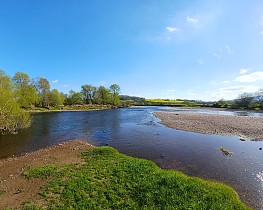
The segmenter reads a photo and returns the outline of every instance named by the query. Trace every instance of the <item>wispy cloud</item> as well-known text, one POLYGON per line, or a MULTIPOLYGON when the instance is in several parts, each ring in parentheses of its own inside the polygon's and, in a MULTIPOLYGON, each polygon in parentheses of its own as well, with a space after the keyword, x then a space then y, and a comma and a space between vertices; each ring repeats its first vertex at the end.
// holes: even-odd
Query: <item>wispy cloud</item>
POLYGON ((53 80, 52 83, 58 83, 58 80, 53 80))
POLYGON ((186 19, 188 23, 194 25, 192 26, 196 26, 199 22, 200 21, 196 18, 190 17, 188 16, 186 19))
POLYGON ((251 74, 242 75, 236 78, 235 81, 242 82, 254 82, 256 81, 263 80, 263 71, 256 71, 258 72, 249 73, 251 74))
POLYGON ((220 91, 227 93, 234 93, 232 92, 237 93, 250 92, 254 92, 258 90, 258 87, 257 87, 253 85, 249 85, 247 86, 232 86, 221 88, 220 87, 220 91))
POLYGON ((204 64, 204 61, 202 59, 198 59, 197 61, 200 65, 204 64))
POLYGON ((250 70, 247 68, 241 68, 240 70, 240 74, 244 74, 248 72, 250 70))
POLYGON ((231 82, 227 80, 222 82, 225 84, 229 84, 231 82))
POLYGON ((259 90, 259 87, 258 87, 254 85, 249 85, 247 86, 232 86, 220 88, 216 91, 206 91, 207 95, 214 100, 218 100, 222 98, 227 99, 233 99, 237 98, 237 96, 245 92, 255 92, 259 90))
POLYGON ((167 26, 166 29, 167 31, 173 33, 173 32, 177 32, 178 30, 178 28, 174 27, 167 26))
POLYGON ((209 84, 211 85, 215 85, 218 84, 214 81, 210 81, 209 84))
POLYGON ((219 49, 213 53, 214 56, 219 59, 227 55, 232 55, 233 53, 233 52, 228 44, 225 44, 224 47, 219 49))
POLYGON ((70 85, 65 84, 60 87, 64 88, 62 87, 68 87, 70 85))
POLYGON ((220 59, 222 57, 218 54, 216 53, 213 54, 216 58, 220 59))
POLYGON ((233 54, 233 53, 230 48, 228 44, 225 44, 225 49, 226 49, 228 54, 233 54))
POLYGON ((172 89, 168 89, 170 90, 167 90, 167 92, 174 92, 176 90, 172 89))

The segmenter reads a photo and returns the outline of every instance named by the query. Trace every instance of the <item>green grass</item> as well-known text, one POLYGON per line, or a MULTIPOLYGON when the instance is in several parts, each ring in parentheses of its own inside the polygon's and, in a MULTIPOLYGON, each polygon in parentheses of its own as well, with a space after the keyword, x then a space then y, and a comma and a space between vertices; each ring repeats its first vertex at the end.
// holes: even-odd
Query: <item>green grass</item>
POLYGON ((7 192, 5 190, 1 190, 0 188, 0 196, 5 194, 7 192))
MULTIPOLYGON (((50 209, 186 209, 213 209, 217 210, 224 209, 236 209, 240 210, 249 208, 242 204, 234 190, 227 186, 219 183, 206 181, 198 178, 189 177, 178 171, 166 170, 160 169, 157 165, 150 161, 129 157, 118 153, 115 149, 108 147, 99 147, 83 152, 82 155, 85 161, 84 165, 67 166, 49 165, 31 169, 24 173, 27 178, 48 178, 48 183, 42 190, 40 194, 46 201, 46 205, 50 209)), ((28 202, 25 209, 35 208, 34 202, 28 202)))

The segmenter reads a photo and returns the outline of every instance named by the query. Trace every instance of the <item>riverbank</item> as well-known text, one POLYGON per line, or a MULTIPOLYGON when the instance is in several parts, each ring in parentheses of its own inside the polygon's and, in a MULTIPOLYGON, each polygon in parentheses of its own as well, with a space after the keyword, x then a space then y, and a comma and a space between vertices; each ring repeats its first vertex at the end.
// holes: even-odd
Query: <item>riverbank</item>
POLYGON ((223 184, 202 180, 198 178, 191 178, 177 171, 168 170, 162 170, 150 161, 134 158, 118 153, 115 149, 108 147, 93 147, 85 142, 77 141, 71 141, 34 152, 20 157, 12 158, 0 161, 0 175, 1 179, 0 184, 0 209, 5 208, 16 208, 21 209, 26 206, 29 209, 51 208, 70 209, 94 209, 98 208, 103 209, 140 209, 144 208, 155 209, 172 209, 176 208, 185 209, 249 209, 239 199, 235 191, 231 188, 223 184), (81 158, 79 152, 83 152, 81 158))
POLYGON ((78 153, 93 147, 85 142, 75 140, 77 141, 72 141, 66 142, 53 146, 30 153, 23 156, 10 158, 6 159, 0 160, 0 209, 7 208, 14 208, 18 207, 20 209, 24 202, 35 198, 39 198, 39 192, 41 188, 46 182, 46 180, 39 179, 35 180, 28 180, 21 176, 22 172, 27 169, 47 164, 78 164, 82 163, 82 160, 78 153))
POLYGON ((260 117, 242 116, 218 115, 216 114, 190 113, 178 113, 158 112, 153 113, 157 118, 161 119, 161 123, 169 127, 181 130, 192 132, 207 134, 212 134, 234 136, 240 136, 240 140, 263 140, 263 132, 262 134, 263 126, 263 118, 260 117))
POLYGON ((28 110, 31 113, 48 112, 55 112, 72 111, 88 111, 105 110, 121 108, 124 108, 120 106, 108 105, 99 105, 95 104, 93 105, 71 105, 56 107, 50 107, 44 108, 38 107, 28 110))

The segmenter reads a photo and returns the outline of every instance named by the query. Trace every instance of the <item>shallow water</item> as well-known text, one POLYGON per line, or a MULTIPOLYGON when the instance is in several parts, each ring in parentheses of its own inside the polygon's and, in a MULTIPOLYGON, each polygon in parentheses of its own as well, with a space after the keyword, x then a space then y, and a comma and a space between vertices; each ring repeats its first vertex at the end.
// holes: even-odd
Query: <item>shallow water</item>
MULTIPOLYGON (((135 107, 136 108, 100 111, 80 112, 62 112, 35 114, 32 126, 18 135, 14 135, 0 136, 0 158, 16 155, 35 150, 64 141, 75 139, 80 139, 85 140, 94 145, 104 145, 108 144, 116 148, 121 152, 135 157, 139 157, 151 160, 157 163, 160 167, 168 169, 178 169, 189 175, 223 182, 232 186, 237 190, 242 200, 249 204, 255 209, 263 209, 263 150, 258 149, 263 147, 263 142, 241 141, 235 136, 230 137, 226 136, 198 134, 190 132, 186 132, 168 128, 158 123, 159 119, 156 118, 151 114, 156 111, 190 111, 161 107, 135 107), (234 153, 234 156, 230 157, 223 155, 219 148, 221 146, 234 153)), ((222 111, 217 114, 228 114, 239 115, 239 112, 222 111)), ((261 114, 249 112, 241 114, 251 115, 261 117, 261 114)), ((199 112, 213 113, 213 110, 199 110, 199 112)))

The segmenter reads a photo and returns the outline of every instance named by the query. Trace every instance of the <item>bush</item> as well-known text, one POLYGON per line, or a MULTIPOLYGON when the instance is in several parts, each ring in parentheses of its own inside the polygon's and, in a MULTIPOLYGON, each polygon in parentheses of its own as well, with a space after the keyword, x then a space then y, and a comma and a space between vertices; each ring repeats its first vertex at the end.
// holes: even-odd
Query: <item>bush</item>
POLYGON ((31 119, 30 114, 21 109, 19 104, 15 101, 12 91, 2 86, 0 86, 0 93, 1 91, 0 98, 0 134, 5 134, 9 133, 13 134, 18 132, 20 130, 29 127, 31 124, 31 119))

